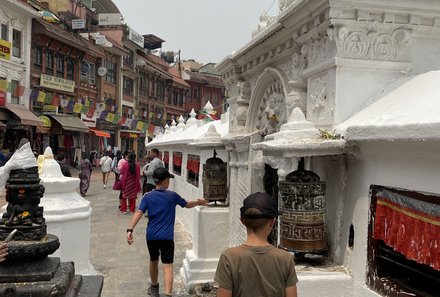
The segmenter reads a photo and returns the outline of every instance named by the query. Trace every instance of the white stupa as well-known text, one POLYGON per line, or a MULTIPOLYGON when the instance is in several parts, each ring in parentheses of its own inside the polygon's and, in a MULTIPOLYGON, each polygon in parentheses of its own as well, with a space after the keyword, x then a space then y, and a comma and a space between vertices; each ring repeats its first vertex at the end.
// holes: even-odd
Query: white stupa
POLYGON ((59 165, 53 156, 51 147, 47 147, 44 153, 44 158, 39 158, 42 160, 40 178, 45 190, 40 206, 44 206, 44 216, 46 220, 47 228, 47 232, 58 236, 61 244, 60 247, 53 256, 58 257, 64 262, 72 260, 75 264, 75 269, 77 274, 86 275, 97 274, 90 262, 89 258, 90 244, 90 221, 91 209, 90 202, 80 196, 76 190, 80 182, 79 178, 65 177, 62 173, 59 165))

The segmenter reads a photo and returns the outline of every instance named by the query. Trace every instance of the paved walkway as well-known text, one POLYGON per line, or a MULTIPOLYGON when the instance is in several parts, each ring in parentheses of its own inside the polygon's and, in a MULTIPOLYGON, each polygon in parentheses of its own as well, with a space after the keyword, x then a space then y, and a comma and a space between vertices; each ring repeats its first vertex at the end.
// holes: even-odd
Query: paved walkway
MULTIPOLYGON (((126 230, 131 220, 132 214, 121 214, 118 209, 118 192, 113 190, 114 174, 111 173, 107 188, 103 189, 101 172, 99 168, 94 168, 92 175, 92 181, 86 199, 90 201, 92 208, 90 232, 90 260, 96 271, 104 275, 104 281, 102 297, 132 297, 149 296, 146 292, 148 286, 149 276, 148 270, 149 256, 145 241, 145 229, 148 219, 144 217, 140 220, 134 232, 134 244, 129 246, 126 241, 126 230)), ((192 248, 191 238, 177 221, 175 229, 174 293, 175 297, 211 297, 215 296, 214 292, 208 293, 200 293, 202 286, 197 286, 195 294, 191 295, 186 292, 179 272, 185 255, 185 251, 192 248)), ((4 191, 0 192, 0 206, 5 206, 4 191)), ((77 177, 78 173, 75 169, 70 168, 73 177, 77 177)), ((163 274, 160 269, 159 280, 163 285, 163 274)), ((163 293, 163 287, 160 292, 163 293)))
MULTIPOLYGON (((90 252, 90 260, 95 269, 104 275, 103 297, 134 297, 145 296, 149 278, 148 263, 149 256, 145 241, 145 227, 147 223, 147 218, 143 217, 139 222, 134 232, 134 244, 129 246, 126 241, 126 229, 129 225, 132 214, 121 214, 118 209, 118 192, 111 189, 115 175, 111 173, 107 188, 103 189, 101 173, 99 169, 94 169, 92 175, 92 182, 86 197, 91 203, 92 208, 90 238, 91 243, 90 252)), ((181 280, 179 270, 182 266, 185 251, 191 248, 191 238, 182 228, 180 224, 176 224, 175 240, 176 246, 174 272, 174 296, 188 296, 181 280)), ((160 282, 163 284, 162 271, 160 271, 160 282)), ((72 176, 77 176, 76 171, 72 169, 72 176)))

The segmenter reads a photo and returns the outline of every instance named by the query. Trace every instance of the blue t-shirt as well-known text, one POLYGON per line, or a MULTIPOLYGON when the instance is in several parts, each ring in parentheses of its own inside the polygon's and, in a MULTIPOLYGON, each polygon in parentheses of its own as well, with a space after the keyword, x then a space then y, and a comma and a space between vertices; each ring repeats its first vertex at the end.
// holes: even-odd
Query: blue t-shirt
POLYGON ((147 240, 174 240, 175 209, 176 205, 180 205, 183 209, 188 202, 175 192, 164 189, 156 189, 145 194, 142 199, 138 209, 145 213, 148 209, 148 223, 146 231, 147 240))

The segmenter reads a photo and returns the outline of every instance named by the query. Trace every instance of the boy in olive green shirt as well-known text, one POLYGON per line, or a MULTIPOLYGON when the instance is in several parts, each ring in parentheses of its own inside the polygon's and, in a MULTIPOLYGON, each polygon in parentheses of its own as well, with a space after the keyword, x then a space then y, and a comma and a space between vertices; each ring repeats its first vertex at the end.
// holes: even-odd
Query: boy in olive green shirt
POLYGON ((278 214, 277 206, 273 198, 269 194, 263 193, 254 193, 247 197, 243 202, 243 206, 240 210, 241 216, 241 222, 246 226, 247 232, 247 239, 245 244, 225 250, 220 257, 215 277, 215 281, 219 286, 218 297, 247 297, 252 296, 297 297, 297 291, 296 287, 297 279, 293 257, 288 252, 279 249, 269 244, 267 238, 271 231, 276 220, 275 219, 278 214))

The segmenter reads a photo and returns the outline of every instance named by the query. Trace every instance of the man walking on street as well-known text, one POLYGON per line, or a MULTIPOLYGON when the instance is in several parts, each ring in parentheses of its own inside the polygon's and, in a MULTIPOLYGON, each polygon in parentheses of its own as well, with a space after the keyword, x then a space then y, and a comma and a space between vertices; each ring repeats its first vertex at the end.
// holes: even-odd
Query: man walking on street
POLYGON ((153 174, 156 169, 162 167, 164 167, 163 161, 159 159, 159 150, 157 149, 153 149, 150 151, 150 155, 152 159, 149 163, 148 166, 144 167, 143 173, 145 180, 144 178, 143 189, 143 194, 152 190, 156 188, 153 178, 153 174))
POLYGON ((176 205, 187 208, 192 208, 196 206, 203 206, 207 205, 208 201, 204 199, 200 199, 191 201, 187 201, 175 192, 168 190, 170 182, 170 178, 174 178, 174 175, 169 173, 166 168, 160 167, 153 172, 153 179, 156 185, 156 189, 145 194, 137 210, 133 216, 127 232, 127 242, 129 245, 133 244, 133 230, 148 208, 149 218, 147 228, 147 245, 150 256, 150 262, 149 269, 151 284, 147 293, 153 297, 159 297, 158 268, 160 254, 163 267, 164 278, 165 286, 165 296, 172 296, 173 279, 174 241, 174 232, 176 205))

